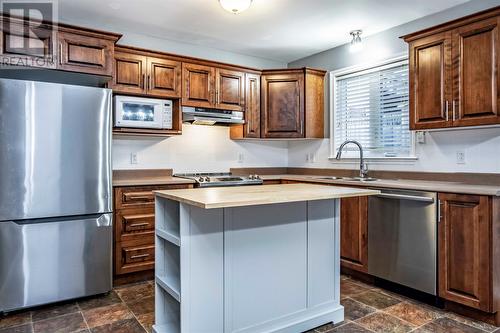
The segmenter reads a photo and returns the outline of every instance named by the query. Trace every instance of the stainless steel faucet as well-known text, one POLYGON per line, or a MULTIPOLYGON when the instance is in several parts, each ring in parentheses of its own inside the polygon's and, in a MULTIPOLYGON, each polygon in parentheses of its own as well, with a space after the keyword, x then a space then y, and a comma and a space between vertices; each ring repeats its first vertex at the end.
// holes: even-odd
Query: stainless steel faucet
POLYGON ((343 148, 348 144, 352 143, 358 146, 360 154, 360 177, 364 179, 364 178, 368 178, 368 166, 365 164, 363 154, 363 150, 362 146, 358 141, 352 140, 348 140, 341 144, 338 150, 336 157, 337 160, 340 160, 342 153, 343 148))

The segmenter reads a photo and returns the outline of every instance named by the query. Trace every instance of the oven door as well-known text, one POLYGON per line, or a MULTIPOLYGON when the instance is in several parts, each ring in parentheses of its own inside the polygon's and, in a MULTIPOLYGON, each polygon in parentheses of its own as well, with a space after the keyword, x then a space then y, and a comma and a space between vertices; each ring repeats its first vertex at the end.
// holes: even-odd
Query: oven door
POLYGON ((115 96, 115 116, 114 127, 121 127, 144 128, 161 129, 163 124, 163 116, 162 101, 153 99, 123 96, 115 96))

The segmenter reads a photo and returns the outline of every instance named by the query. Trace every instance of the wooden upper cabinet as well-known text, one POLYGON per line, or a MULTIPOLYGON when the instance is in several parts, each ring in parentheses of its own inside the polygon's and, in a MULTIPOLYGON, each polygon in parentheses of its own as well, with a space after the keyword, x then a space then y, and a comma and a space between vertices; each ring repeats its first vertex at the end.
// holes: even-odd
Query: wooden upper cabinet
POLYGON ((112 77, 113 71, 113 61, 114 45, 121 35, 112 33, 70 26, 62 24, 45 23, 40 25, 26 22, 17 18, 10 18, 6 16, 0 15, 1 32, 0 41, 0 55, 11 64, 20 66, 53 69, 112 77))
POLYGON ((237 111, 244 111, 245 95, 245 73, 236 71, 217 68, 216 71, 216 98, 215 107, 219 109, 237 111))
POLYGON ((492 271, 491 267, 492 253, 492 244, 491 205, 490 198, 486 196, 446 194, 439 193, 441 215, 438 232, 439 236, 439 297, 488 312, 492 311, 492 292, 491 287, 492 271))
POLYGON ((102 38, 102 36, 91 34, 86 34, 81 31, 70 32, 62 31, 58 31, 58 62, 57 69, 92 74, 108 76, 112 76, 113 72, 113 63, 114 45, 116 40, 102 38))
POLYGON ((215 68, 209 66, 186 63, 182 63, 182 70, 183 83, 182 90, 182 104, 185 106, 198 107, 213 108, 215 104, 215 68))
POLYGON ((260 79, 261 81, 260 75, 247 73, 245 81, 245 107, 246 105, 245 114, 245 118, 246 124, 244 125, 245 137, 250 138, 260 138, 261 134, 261 123, 260 119, 261 111, 261 106, 260 104, 261 100, 260 96, 261 92, 260 79))
POLYGON ((181 98, 181 79, 182 67, 181 62, 158 56, 154 56, 154 53, 147 52, 131 48, 121 47, 117 47, 115 52, 114 69, 114 75, 113 80, 110 86, 116 93, 144 95, 148 96, 162 98, 181 98))
POLYGON ((468 126, 492 124, 500 124, 500 118, 499 106, 500 100, 500 37, 499 32, 500 16, 459 27, 453 31, 453 51, 454 77, 456 84, 454 91, 454 126, 468 126))
POLYGON ((451 42, 451 33, 445 32, 414 41, 410 45, 410 57, 409 61, 410 83, 410 128, 414 130, 424 129, 441 128, 451 126, 450 110, 452 101, 451 42))
POLYGON ((12 65, 23 65, 28 62, 31 67, 52 68, 56 67, 55 57, 56 41, 56 36, 49 25, 32 26, 28 30, 22 22, 15 19, 10 19, 0 16, 0 23, 2 26, 0 40, 0 54, 4 60, 8 60, 12 65))
POLYGON ((299 138, 304 137, 304 76, 299 73, 274 73, 270 75, 262 75, 262 92, 261 94, 263 111, 262 137, 267 138, 299 138))
POLYGON ((359 197, 355 198, 345 198, 341 199, 341 211, 349 213, 341 215, 340 227, 341 233, 340 237, 341 245, 340 253, 341 257, 341 265, 347 268, 366 273, 368 272, 368 197, 359 197))
POLYGON ((500 30, 500 7, 489 10, 403 37, 409 43, 410 55, 410 128, 415 130, 500 124, 500 30))
POLYGON ((113 79, 110 86, 114 91, 119 93, 144 94, 146 93, 146 74, 147 58, 141 55, 122 51, 116 51, 115 54, 114 67, 115 65, 113 79))
POLYGON ((181 90, 182 82, 181 78, 182 70, 182 66, 181 62, 161 58, 151 57, 147 58, 148 67, 147 78, 148 94, 162 97, 181 98, 181 90))

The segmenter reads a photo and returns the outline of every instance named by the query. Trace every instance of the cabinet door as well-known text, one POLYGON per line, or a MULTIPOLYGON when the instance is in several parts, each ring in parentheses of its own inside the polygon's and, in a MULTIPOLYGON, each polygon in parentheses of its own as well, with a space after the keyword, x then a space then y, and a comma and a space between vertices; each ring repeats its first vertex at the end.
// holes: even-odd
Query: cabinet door
POLYGON ((101 38, 66 32, 58 32, 59 56, 59 62, 57 68, 62 70, 92 74, 110 76, 113 74, 113 63, 114 43, 112 40, 108 40, 101 38))
POLYGON ((341 266, 362 272, 368 272, 368 248, 367 244, 368 220, 368 197, 358 197, 356 198, 345 198, 341 199, 341 259, 341 266))
POLYGON ((183 71, 183 87, 182 104, 185 106, 200 107, 213 108, 215 105, 215 68, 207 66, 185 63, 182 64, 183 71))
POLYGON ((146 57, 131 53, 116 51, 114 58, 114 76, 110 88, 112 88, 115 93, 134 94, 146 94, 146 57))
POLYGON ((245 73, 222 69, 216 69, 216 108, 220 109, 236 111, 244 111, 245 95, 245 73))
POLYGON ((261 107, 260 106, 260 75, 252 74, 246 74, 245 93, 245 117, 246 123, 244 126, 245 131, 244 136, 248 138, 260 138, 261 133, 260 128, 261 127, 260 118, 261 107))
POLYGON ((447 194, 439 194, 441 216, 439 226, 439 297, 485 311, 491 311, 492 306, 490 285, 491 279, 491 249, 490 198, 482 196, 447 194))
POLYGON ((262 76, 262 96, 263 118, 264 116, 262 137, 267 138, 299 138, 304 137, 304 75, 300 74, 280 74, 276 75, 266 75, 262 76))
POLYGON ((452 125, 451 117, 452 89, 451 50, 451 33, 445 32, 414 41, 410 45, 409 73, 410 79, 410 129, 415 130, 439 128, 444 128, 452 125))
POLYGON ((498 53, 500 49, 500 39, 499 32, 500 18, 495 17, 461 27, 453 31, 453 41, 454 87, 454 126, 468 126, 496 124, 500 123, 500 112, 499 108, 500 98, 500 57, 498 53))
POLYGON ((0 23, 3 24, 0 39, 0 54, 4 60, 4 64, 8 64, 33 67, 48 68, 52 69, 56 67, 55 58, 55 50, 56 46, 55 37, 55 32, 48 26, 33 26, 29 29, 22 23, 9 20, 4 17, 0 23))
POLYGON ((148 72, 147 76, 148 88, 148 94, 160 97, 168 97, 179 98, 181 95, 181 78, 182 64, 179 62, 160 58, 148 57, 148 72))

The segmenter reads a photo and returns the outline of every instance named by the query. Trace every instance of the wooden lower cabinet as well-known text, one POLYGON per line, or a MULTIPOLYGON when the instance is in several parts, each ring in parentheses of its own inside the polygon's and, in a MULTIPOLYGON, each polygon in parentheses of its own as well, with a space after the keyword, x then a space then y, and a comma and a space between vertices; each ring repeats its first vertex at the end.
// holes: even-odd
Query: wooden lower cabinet
POLYGON ((486 196, 447 194, 439 193, 440 205, 440 220, 438 233, 439 237, 439 296, 445 299, 487 312, 493 312, 493 287, 492 280, 497 285, 500 281, 493 280, 493 259, 499 250, 492 247, 497 244, 500 231, 499 226, 499 221, 494 221, 492 213, 492 199, 486 196))
POLYGON ((120 276, 131 273, 137 273, 154 269, 155 255, 154 237, 155 227, 155 218, 154 195, 152 191, 161 190, 189 188, 193 185, 169 185, 114 187, 115 201, 114 224, 114 276, 120 276))
POLYGON ((341 249, 340 253, 342 266, 350 269, 366 273, 368 272, 368 197, 357 197, 355 198, 345 198, 341 199, 341 220, 340 224, 341 236, 341 249))

